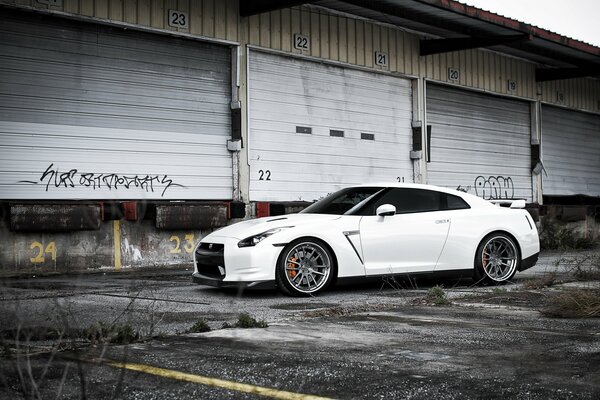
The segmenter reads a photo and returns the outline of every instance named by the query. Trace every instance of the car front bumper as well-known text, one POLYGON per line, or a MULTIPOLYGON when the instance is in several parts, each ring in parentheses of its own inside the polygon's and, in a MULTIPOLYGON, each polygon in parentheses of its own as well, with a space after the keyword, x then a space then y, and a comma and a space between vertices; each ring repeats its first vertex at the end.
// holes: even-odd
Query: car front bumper
POLYGON ((224 281, 220 279, 216 279, 204 276, 197 272, 194 272, 192 275, 193 282, 198 284, 220 288, 236 288, 241 289, 245 288, 262 289, 272 289, 276 288, 276 284, 274 280, 268 281, 254 281, 250 282, 242 281, 224 281))
POLYGON ((274 245, 266 241, 251 247, 238 247, 239 239, 209 235, 202 240, 194 252, 194 271, 192 275, 194 282, 217 287, 237 287, 241 285, 246 287, 269 286, 268 282, 275 282, 275 269, 278 257, 283 247, 274 245))

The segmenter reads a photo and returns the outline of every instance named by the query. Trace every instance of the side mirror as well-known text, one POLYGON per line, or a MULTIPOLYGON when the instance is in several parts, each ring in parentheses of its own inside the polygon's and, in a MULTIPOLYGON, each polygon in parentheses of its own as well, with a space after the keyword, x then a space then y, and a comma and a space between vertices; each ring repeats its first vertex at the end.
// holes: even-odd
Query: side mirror
POLYGON ((396 214, 396 207, 390 204, 383 204, 376 209, 376 215, 379 216, 383 217, 388 216, 392 216, 396 214))

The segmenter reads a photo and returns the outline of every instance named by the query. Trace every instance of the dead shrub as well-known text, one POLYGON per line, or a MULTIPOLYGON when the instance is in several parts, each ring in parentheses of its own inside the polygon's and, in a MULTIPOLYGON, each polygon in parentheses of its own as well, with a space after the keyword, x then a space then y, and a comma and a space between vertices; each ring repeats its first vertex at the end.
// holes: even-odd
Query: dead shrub
POLYGON ((587 249, 593 248, 596 243, 591 239, 583 237, 579 237, 577 233, 572 229, 561 225, 555 221, 549 218, 543 218, 540 223, 539 233, 541 249, 549 250, 587 249))
POLYGON ((549 287, 554 285, 558 283, 557 274, 553 272, 547 273, 537 278, 527 279, 529 280, 524 281, 523 286, 525 289, 532 290, 537 290, 549 287))
POLYGON ((569 289, 549 297, 545 308, 540 311, 543 315, 550 317, 567 318, 596 318, 600 317, 600 289, 569 289))

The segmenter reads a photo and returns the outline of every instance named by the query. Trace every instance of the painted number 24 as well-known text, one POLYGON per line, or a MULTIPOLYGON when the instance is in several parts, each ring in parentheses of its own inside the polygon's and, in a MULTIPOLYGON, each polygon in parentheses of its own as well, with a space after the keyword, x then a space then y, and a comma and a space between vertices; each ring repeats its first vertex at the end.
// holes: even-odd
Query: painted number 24
POLYGON ((45 263, 45 254, 50 254, 52 261, 56 261, 56 246, 54 241, 50 242, 47 246, 44 247, 44 244, 36 241, 31 244, 30 249, 35 250, 34 257, 30 258, 30 261, 35 264, 40 263, 45 263))

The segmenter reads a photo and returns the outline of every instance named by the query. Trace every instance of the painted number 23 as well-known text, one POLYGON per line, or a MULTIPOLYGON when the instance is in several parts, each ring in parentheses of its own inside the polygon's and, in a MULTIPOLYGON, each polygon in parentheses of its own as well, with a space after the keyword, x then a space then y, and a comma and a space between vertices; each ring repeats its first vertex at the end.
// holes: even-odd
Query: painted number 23
MULTIPOLYGON (((183 248, 186 253, 192 253, 194 249, 194 234, 186 234, 184 237, 184 242, 183 248)), ((175 248, 171 249, 170 252, 172 254, 177 254, 181 253, 181 241, 180 236, 174 235, 170 237, 169 241, 175 242, 175 248)))

